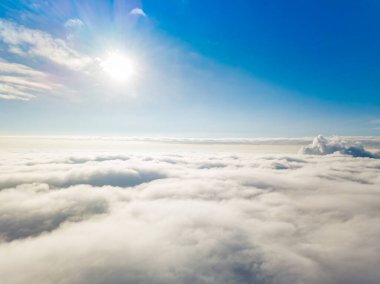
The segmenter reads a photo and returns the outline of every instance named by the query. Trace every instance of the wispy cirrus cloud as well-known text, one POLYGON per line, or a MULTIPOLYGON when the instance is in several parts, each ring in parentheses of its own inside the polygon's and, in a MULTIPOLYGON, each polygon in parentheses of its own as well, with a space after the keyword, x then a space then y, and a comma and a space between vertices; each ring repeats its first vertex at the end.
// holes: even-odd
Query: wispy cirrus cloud
POLYGON ((368 122, 372 125, 373 125, 373 129, 380 130, 380 119, 374 119, 368 122))
POLYGON ((375 129, 380 130, 380 119, 375 119, 369 122, 374 125, 376 126, 374 127, 375 129))
POLYGON ((65 22, 64 25, 65 28, 79 28, 83 26, 84 25, 83 21, 77 18, 72 18, 74 19, 70 19, 65 22))
POLYGON ((48 75, 43 72, 35 70, 27 66, 21 64, 11 63, 4 60, 0 59, 0 99, 13 100, 20 100, 27 101, 35 97, 36 94, 49 92, 59 88, 61 86, 48 80, 48 75))
POLYGON ((87 56, 83 55, 69 47, 63 39, 55 38, 50 34, 40 30, 27 28, 27 27, 5 20, 0 20, 0 41, 1 41, 8 46, 8 51, 16 55, 24 57, 37 57, 46 59, 54 63, 68 68, 74 70, 79 70, 81 69, 91 62, 91 58, 87 56))
POLYGON ((28 76, 44 76, 44 73, 33 69, 29 67, 22 64, 12 63, 6 61, 0 58, 0 69, 2 73, 14 74, 28 76))
MULTIPOLYGON (((23 64, 12 62, 9 56, 3 55, 7 60, 0 58, 0 99, 29 101, 40 94, 50 94, 63 87, 55 72, 51 70, 48 72, 45 67, 36 63, 41 59, 51 62, 56 65, 64 68, 71 74, 83 73, 83 69, 91 63, 92 59, 88 56, 82 54, 70 47, 65 40, 53 37, 51 34, 40 30, 28 28, 10 21, 0 19, 0 41, 7 52, 17 57, 23 64)), ((71 27, 83 24, 79 19, 69 19, 64 26, 71 27)), ((70 86, 66 85, 66 93, 69 93, 70 86)))

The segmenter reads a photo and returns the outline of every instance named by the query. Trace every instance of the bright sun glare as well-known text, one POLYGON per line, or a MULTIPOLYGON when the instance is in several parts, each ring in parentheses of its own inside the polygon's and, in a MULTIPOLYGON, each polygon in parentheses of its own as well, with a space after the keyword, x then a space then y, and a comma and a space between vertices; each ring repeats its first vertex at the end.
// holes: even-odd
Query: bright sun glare
POLYGON ((114 81, 120 83, 127 81, 132 76, 133 72, 133 68, 132 64, 130 60, 127 56, 122 53, 118 51, 114 51, 116 52, 110 52, 106 58, 101 62, 101 66, 105 73, 114 81))

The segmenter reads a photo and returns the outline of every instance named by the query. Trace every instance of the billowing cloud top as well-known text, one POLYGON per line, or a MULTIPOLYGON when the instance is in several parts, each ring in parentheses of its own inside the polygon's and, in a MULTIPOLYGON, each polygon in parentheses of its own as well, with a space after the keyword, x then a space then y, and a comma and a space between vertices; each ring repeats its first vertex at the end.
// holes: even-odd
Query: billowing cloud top
POLYGON ((338 153, 346 155, 350 155, 354 157, 360 157, 379 158, 380 156, 379 154, 372 153, 364 148, 364 146, 359 142, 346 141, 341 139, 337 137, 335 138, 327 139, 321 135, 315 137, 311 145, 306 146, 301 148, 300 153, 304 154, 319 155, 326 155, 331 154, 338 153))

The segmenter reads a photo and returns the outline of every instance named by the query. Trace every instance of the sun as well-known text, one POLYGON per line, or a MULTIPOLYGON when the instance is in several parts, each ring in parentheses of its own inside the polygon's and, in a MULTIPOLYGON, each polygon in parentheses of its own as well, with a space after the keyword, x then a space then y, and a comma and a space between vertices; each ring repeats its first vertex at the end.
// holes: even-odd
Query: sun
POLYGON ((129 80, 133 74, 133 65, 130 59, 124 54, 118 51, 114 51, 108 53, 107 57, 103 60, 101 60, 101 67, 105 73, 109 76, 109 78, 118 83, 122 83, 129 80))

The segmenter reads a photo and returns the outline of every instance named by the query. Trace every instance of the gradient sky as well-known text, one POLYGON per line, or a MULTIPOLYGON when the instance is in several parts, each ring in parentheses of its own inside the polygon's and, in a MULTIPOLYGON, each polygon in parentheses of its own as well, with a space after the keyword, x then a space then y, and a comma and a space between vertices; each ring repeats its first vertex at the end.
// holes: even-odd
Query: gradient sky
POLYGON ((334 135, 380 135, 380 2, 375 0, 350 1, 309 0, 231 1, 169 0, 124 1, 74 0, 28 1, 2 0, 0 4, 0 135, 121 135, 230 136, 312 136, 317 134, 334 135), (109 53, 116 51, 123 54, 133 62, 133 75, 123 84, 113 82, 102 69, 102 63, 109 53))

